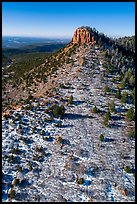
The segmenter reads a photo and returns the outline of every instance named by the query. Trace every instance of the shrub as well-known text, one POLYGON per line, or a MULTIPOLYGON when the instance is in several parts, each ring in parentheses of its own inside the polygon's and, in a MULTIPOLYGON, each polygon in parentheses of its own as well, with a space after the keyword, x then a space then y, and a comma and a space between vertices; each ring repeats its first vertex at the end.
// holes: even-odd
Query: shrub
POLYGON ((126 120, 129 121, 133 121, 135 119, 135 115, 134 110, 135 109, 131 108, 127 111, 126 116, 126 120))
POLYGON ((76 183, 82 185, 84 183, 84 179, 82 178, 77 178, 76 182, 78 182, 76 183))
POLYGON ((32 171, 33 169, 32 164, 29 165, 29 170, 32 171))
POLYGON ((96 108, 96 104, 93 108, 93 113, 97 113, 98 111, 97 106, 96 108))
POLYGON ((49 106, 46 110, 45 108, 45 113, 48 114, 50 113, 50 108, 49 106))
POLYGON ((47 136, 42 138, 44 139, 42 140, 48 141, 52 141, 52 137, 51 136, 47 136))
POLYGON ((121 88, 123 88, 123 90, 126 86, 126 81, 127 80, 123 79, 120 84, 121 88))
POLYGON ((63 138, 61 136, 57 136, 56 138, 58 142, 62 143, 63 142, 63 138))
POLYGON ((109 121, 106 117, 104 120, 104 125, 107 126, 108 126, 109 121))
POLYGON ((39 157, 38 154, 33 158, 37 161, 39 161, 39 157))
POLYGON ((132 172, 131 171, 130 166, 125 166, 124 170, 128 173, 132 172))
POLYGON ((121 101, 124 103, 126 103, 128 98, 128 94, 125 90, 122 95, 121 101))
POLYGON ((14 160, 14 158, 13 154, 9 156, 8 162, 10 162, 14 160))
POLYGON ((20 166, 18 166, 18 172, 22 172, 22 167, 20 166))
POLYGON ((68 87, 64 86, 66 85, 62 83, 60 84, 60 88, 64 89, 68 87))
POLYGON ((62 121, 58 121, 56 125, 56 127, 61 127, 62 125, 62 121))
POLYGON ((53 109, 53 115, 56 117, 63 117, 65 112, 65 109, 63 105, 60 106, 56 105, 55 105, 53 109))
POLYGON ((111 118, 111 114, 109 110, 108 113, 107 111, 105 116, 106 120, 109 120, 111 118))
POLYGON ((110 105, 110 110, 113 112, 115 112, 115 105, 114 100, 110 105))
POLYGON ((19 179, 15 178, 12 183, 14 187, 15 186, 19 184, 19 179))
POLYGON ((22 129, 21 123, 20 125, 19 123, 18 129, 22 129))
POLYGON ((128 133, 128 136, 134 138, 135 138, 135 128, 131 129, 128 133))
POLYGON ((33 168, 31 163, 30 162, 29 160, 28 163, 29 169, 31 172, 33 168))
POLYGON ((112 82, 115 82, 115 79, 113 75, 112 80, 112 82))
POLYGON ((132 75, 129 80, 129 83, 131 87, 134 87, 135 85, 135 77, 136 76, 132 75))
POLYGON ((121 99, 121 93, 120 89, 118 89, 115 96, 116 98, 121 99))
POLYGON ((36 129, 35 125, 32 130, 32 133, 35 133, 36 129))
POLYGON ((134 105, 135 103, 135 87, 134 87, 131 94, 133 102, 134 105))
POLYGON ((73 104, 73 96, 71 95, 68 100, 68 104, 73 104))
POLYGON ((45 136, 43 135, 45 135, 45 131, 43 129, 41 132, 41 135, 45 136))
POLYGON ((12 200, 14 198, 15 194, 15 189, 14 191, 12 187, 9 193, 9 196, 12 200))
POLYGON ((104 139, 104 137, 102 133, 100 136, 100 141, 103 141, 104 139))
POLYGON ((106 84, 104 88, 104 91, 105 93, 110 91, 110 89, 107 84, 106 84))
POLYGON ((26 102, 30 102, 31 99, 33 99, 33 96, 31 95, 30 94, 26 100, 26 102))
POLYGON ((16 149, 14 147, 11 151, 12 154, 16 154, 16 149))

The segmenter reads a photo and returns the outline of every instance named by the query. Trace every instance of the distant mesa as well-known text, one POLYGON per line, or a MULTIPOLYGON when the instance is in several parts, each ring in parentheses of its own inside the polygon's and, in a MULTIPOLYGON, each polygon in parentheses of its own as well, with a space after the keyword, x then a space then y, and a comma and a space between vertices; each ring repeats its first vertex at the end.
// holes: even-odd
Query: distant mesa
POLYGON ((78 27, 74 33, 72 40, 73 43, 77 44, 81 44, 88 43, 90 42, 94 44, 95 42, 94 36, 90 29, 87 27, 80 27, 79 29, 78 27))

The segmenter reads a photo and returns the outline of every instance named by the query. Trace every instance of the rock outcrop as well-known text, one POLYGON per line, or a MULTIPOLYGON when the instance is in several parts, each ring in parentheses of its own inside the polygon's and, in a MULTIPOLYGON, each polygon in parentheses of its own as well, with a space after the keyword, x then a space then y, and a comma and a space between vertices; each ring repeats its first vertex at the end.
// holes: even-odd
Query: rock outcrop
POLYGON ((94 43, 95 41, 94 42, 94 37, 90 31, 86 28, 78 28, 74 33, 72 40, 72 42, 77 44, 78 43, 82 44, 91 42, 94 43))

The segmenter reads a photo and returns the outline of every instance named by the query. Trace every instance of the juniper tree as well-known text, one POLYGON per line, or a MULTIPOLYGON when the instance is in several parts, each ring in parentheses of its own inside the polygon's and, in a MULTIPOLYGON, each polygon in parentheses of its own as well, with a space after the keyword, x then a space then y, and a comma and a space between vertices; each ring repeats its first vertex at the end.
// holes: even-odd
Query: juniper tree
POLYGON ((135 119, 135 115, 133 107, 129 109, 128 110, 126 114, 126 120, 129 121, 133 121, 135 119))

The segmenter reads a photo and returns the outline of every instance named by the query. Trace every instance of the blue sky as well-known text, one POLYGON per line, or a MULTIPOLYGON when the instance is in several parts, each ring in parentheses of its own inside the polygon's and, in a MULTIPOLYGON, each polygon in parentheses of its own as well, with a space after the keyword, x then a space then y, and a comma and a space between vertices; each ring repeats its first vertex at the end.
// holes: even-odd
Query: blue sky
POLYGON ((55 38, 53 37, 67 38, 71 38, 76 28, 80 26, 86 26, 95 27, 98 31, 103 33, 109 36, 130 36, 135 35, 135 2, 2 2, 2 35, 11 36, 27 36, 44 37, 48 37, 55 38))

